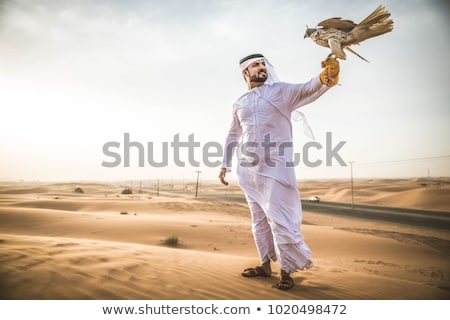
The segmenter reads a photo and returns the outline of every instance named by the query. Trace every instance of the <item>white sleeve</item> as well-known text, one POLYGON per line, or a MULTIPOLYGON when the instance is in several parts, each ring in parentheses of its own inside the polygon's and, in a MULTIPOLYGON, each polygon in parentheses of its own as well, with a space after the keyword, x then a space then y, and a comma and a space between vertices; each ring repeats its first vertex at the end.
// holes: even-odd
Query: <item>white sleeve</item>
POLYGON ((233 156, 235 147, 238 145, 240 138, 242 134, 242 129, 239 120, 233 107, 233 117, 232 121, 226 140, 224 147, 224 152, 222 164, 222 168, 226 168, 229 172, 231 169, 233 156))
POLYGON ((318 99, 320 96, 331 88, 321 83, 319 76, 317 76, 305 83, 299 84, 292 84, 284 83, 282 87, 283 95, 287 106, 289 106, 291 112, 318 99))

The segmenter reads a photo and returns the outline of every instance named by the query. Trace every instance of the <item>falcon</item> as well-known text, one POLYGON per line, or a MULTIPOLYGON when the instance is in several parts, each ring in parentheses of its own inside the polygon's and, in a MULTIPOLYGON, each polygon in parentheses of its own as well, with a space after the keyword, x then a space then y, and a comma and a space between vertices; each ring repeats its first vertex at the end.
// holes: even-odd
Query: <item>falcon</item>
POLYGON ((365 58, 360 55, 349 47, 353 45, 357 45, 363 41, 393 31, 393 20, 389 19, 390 13, 386 10, 384 6, 380 5, 366 18, 357 24, 350 20, 344 20, 340 17, 336 17, 324 20, 319 23, 317 27, 313 28, 306 27, 304 38, 310 37, 314 43, 324 47, 329 47, 331 50, 329 57, 334 56, 345 61, 346 57, 344 49, 354 54, 360 58, 368 62, 365 58))

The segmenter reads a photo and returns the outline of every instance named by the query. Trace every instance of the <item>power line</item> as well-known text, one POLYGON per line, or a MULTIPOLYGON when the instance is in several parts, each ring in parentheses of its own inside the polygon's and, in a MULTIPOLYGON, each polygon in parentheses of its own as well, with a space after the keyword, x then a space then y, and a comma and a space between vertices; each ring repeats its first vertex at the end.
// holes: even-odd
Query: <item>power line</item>
POLYGON ((450 161, 450 155, 447 155, 443 156, 437 156, 429 157, 413 158, 397 160, 373 161, 375 162, 365 162, 361 163, 355 162, 355 165, 359 166, 364 165, 370 165, 383 164, 398 163, 407 162, 426 161, 442 160, 449 159, 450 161))

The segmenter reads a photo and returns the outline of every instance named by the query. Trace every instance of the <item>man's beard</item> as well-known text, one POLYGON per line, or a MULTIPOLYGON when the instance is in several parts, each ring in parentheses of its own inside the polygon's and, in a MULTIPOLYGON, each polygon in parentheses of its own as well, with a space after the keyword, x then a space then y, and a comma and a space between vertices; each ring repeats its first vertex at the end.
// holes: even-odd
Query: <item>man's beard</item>
POLYGON ((263 72, 259 72, 261 73, 258 73, 258 75, 251 76, 250 79, 251 82, 255 82, 262 83, 260 82, 264 83, 267 79, 268 77, 267 72, 264 72, 264 75, 259 75, 263 72))

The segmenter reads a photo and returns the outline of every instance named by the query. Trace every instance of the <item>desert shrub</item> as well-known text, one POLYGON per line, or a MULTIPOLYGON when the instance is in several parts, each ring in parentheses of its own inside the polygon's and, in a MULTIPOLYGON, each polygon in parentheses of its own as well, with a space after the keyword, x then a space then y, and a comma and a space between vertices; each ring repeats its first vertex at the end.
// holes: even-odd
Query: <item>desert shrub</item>
POLYGON ((173 236, 169 237, 164 240, 164 244, 169 246, 174 247, 178 246, 179 242, 178 237, 176 236, 173 236))
POLYGON ((130 188, 126 188, 122 190, 121 194, 132 194, 132 190, 130 188))
POLYGON ((76 193, 80 193, 83 194, 84 192, 84 190, 80 187, 76 187, 78 188, 75 188, 74 192, 76 193))

